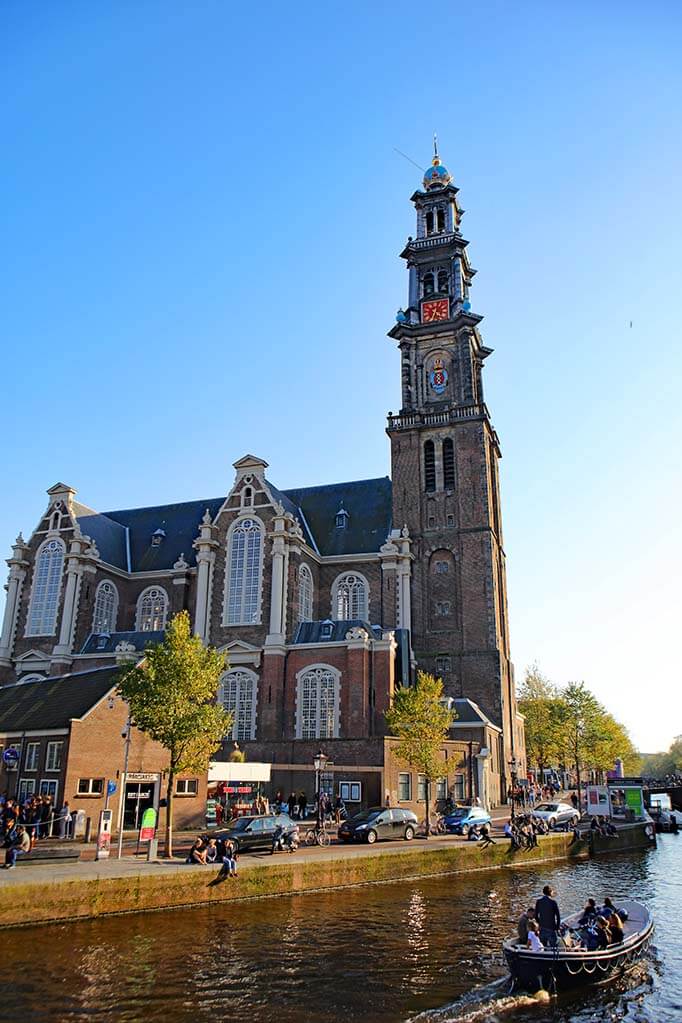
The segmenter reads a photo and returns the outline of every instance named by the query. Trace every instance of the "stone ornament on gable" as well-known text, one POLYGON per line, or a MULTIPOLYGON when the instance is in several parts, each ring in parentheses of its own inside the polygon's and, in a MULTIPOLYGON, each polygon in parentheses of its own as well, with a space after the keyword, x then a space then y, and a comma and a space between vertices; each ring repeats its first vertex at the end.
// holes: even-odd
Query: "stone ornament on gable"
POLYGON ((204 515, 202 519, 202 525, 212 525, 212 519, 209 508, 206 508, 204 515))
POLYGON ((273 505, 275 512, 277 516, 284 516, 285 512, 284 505, 280 502, 276 501, 273 505))
POLYGON ((368 639, 368 635, 367 630, 359 626, 355 626, 347 631, 345 638, 350 641, 364 641, 368 639))
POLYGON ((115 649, 115 653, 136 653, 136 647, 130 641, 123 640, 116 645, 115 649))
POLYGON ((90 540, 90 545, 85 549, 85 554, 95 560, 99 560, 101 556, 96 544, 94 541, 90 540))
POLYGON ((389 538, 380 548, 380 554, 396 554, 400 552, 398 548, 389 538))
POLYGON ((182 571, 186 570, 190 567, 188 563, 184 557, 184 553, 181 553, 179 557, 173 565, 173 569, 178 571, 182 571))

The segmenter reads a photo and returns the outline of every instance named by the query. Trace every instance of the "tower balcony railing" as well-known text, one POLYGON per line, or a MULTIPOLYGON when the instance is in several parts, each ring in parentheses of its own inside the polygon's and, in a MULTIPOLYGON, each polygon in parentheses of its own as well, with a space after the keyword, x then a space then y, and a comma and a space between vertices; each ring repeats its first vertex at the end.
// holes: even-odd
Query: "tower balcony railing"
POLYGON ((433 247, 441 246, 456 240, 460 236, 458 232, 442 232, 433 234, 420 238, 413 238, 409 245, 414 249, 419 250, 427 249, 433 247))
POLYGON ((488 408, 484 403, 462 406, 458 406, 445 410, 430 412, 411 412, 400 415, 388 414, 388 430, 402 430, 417 427, 442 426, 459 420, 485 417, 489 418, 488 408))

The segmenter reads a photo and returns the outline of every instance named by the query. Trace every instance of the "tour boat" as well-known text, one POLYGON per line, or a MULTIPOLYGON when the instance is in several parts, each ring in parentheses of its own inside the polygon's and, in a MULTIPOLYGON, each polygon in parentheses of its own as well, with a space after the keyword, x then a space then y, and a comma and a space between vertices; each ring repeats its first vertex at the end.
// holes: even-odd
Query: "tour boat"
MULTIPOLYGON (((610 945, 606 948, 593 951, 560 947, 547 949, 543 952, 535 952, 519 944, 514 937, 503 942, 504 954, 511 973, 514 988, 521 988, 534 992, 541 988, 553 993, 604 982, 620 974, 630 965, 644 957, 651 942, 654 925, 652 916, 646 907, 632 900, 620 900, 616 906, 627 912, 628 918, 623 925, 624 939, 621 943, 610 945)), ((582 914, 582 910, 562 921, 573 932, 581 932, 578 922, 582 914)))

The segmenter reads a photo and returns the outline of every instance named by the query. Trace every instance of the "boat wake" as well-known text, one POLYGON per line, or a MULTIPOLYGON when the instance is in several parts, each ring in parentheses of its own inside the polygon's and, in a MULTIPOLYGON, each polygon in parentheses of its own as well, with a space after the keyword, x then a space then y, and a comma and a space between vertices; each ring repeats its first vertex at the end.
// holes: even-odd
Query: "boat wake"
POLYGON ((550 997, 544 990, 533 996, 524 993, 514 994, 507 994, 511 979, 507 976, 481 987, 477 987, 446 1006, 436 1009, 428 1010, 410 1019, 407 1023, 495 1023, 513 1017, 522 1009, 531 1009, 546 1006, 550 1001, 550 997))

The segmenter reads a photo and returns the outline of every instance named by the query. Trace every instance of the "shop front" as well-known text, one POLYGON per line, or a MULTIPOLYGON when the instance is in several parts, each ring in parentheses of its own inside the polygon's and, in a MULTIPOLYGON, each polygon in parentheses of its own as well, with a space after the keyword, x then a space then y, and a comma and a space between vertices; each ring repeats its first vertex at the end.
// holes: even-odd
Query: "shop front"
POLYGON ((209 764, 206 815, 207 826, 220 825, 224 819, 228 819, 253 813, 254 805, 259 797, 267 793, 271 777, 271 764, 252 762, 213 761, 209 764))
POLYGON ((152 808, 158 812, 161 775, 157 773, 148 773, 138 772, 126 774, 124 781, 123 819, 123 829, 127 831, 139 830, 144 813, 148 809, 152 808))

